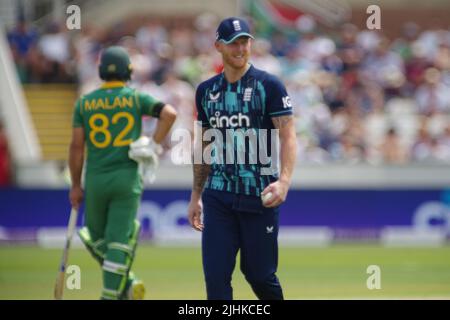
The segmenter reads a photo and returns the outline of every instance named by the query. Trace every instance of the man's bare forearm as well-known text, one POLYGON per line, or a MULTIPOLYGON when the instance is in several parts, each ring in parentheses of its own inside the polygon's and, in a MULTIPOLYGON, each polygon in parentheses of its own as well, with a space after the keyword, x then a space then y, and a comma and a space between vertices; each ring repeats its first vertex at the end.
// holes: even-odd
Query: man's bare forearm
MULTIPOLYGON (((211 170, 211 166, 203 161, 203 158, 201 163, 196 165, 194 155, 192 159, 193 165, 193 186, 192 197, 198 199, 199 199, 204 188, 205 183, 211 170)), ((201 146, 201 150, 194 150, 194 152, 201 152, 203 155, 203 151, 207 148, 210 142, 206 141, 202 141, 201 146)), ((193 147, 196 148, 201 145, 199 144, 196 146, 193 147)), ((202 136, 203 138, 203 131, 202 136)))
POLYGON ((72 134, 72 138, 71 143, 69 149, 69 167, 71 176, 72 187, 81 187, 81 179, 84 162, 85 142, 84 131, 82 127, 73 128, 72 134))
POLYGON ((84 146, 76 146, 78 145, 71 144, 69 152, 69 167, 71 176, 72 186, 75 187, 80 187, 81 185, 81 179, 84 161, 84 146))
POLYGON ((272 121, 276 129, 279 129, 280 139, 280 159, 281 163, 280 176, 279 180, 286 183, 290 185, 293 172, 296 160, 297 150, 296 134, 295 133, 294 119, 293 116, 282 116, 278 117, 272 118, 272 121))
POLYGON ((160 114, 155 131, 153 135, 153 139, 156 143, 160 144, 164 139, 169 132, 173 124, 176 119, 177 113, 175 109, 170 105, 166 104, 163 108, 160 114))
POLYGON ((193 183, 193 195, 196 196, 200 196, 203 191, 205 183, 210 172, 210 165, 206 164, 194 164, 193 167, 194 182, 193 183))
POLYGON ((293 173, 296 160, 297 145, 295 141, 292 141, 292 138, 285 141, 281 140, 280 157, 281 162, 280 179, 278 180, 286 182, 289 186, 290 185, 293 173))

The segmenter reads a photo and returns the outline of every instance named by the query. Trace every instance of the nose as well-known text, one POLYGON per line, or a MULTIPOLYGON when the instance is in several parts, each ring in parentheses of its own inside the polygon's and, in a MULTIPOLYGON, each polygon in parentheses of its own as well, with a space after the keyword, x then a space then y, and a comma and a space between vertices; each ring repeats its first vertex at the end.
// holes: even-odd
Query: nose
POLYGON ((246 44, 242 43, 238 43, 238 49, 239 53, 242 53, 246 51, 246 44))

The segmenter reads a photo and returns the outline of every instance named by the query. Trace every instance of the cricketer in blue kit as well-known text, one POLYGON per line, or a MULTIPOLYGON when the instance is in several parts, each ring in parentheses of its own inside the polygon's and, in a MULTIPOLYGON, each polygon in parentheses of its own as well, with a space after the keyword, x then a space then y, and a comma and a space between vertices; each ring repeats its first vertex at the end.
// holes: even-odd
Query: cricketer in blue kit
POLYGON ((232 133, 232 139, 224 140, 223 144, 202 140, 203 151, 214 144, 214 156, 222 151, 226 154, 232 152, 238 157, 216 157, 209 163, 203 160, 199 163, 194 163, 194 183, 188 211, 189 222, 194 229, 202 232, 202 250, 203 268, 206 285, 207 298, 217 300, 231 300, 233 296, 231 281, 238 251, 241 252, 241 270, 258 298, 265 300, 283 299, 283 292, 276 273, 278 264, 278 226, 279 206, 285 201, 290 184, 296 157, 296 137, 291 103, 285 87, 277 77, 254 67, 249 62, 253 36, 246 21, 235 16, 222 21, 217 30, 215 46, 222 57, 224 68, 223 72, 200 84, 196 92, 196 103, 198 114, 198 120, 202 125, 202 136, 209 130, 216 130, 224 137, 232 133), (251 161, 254 155, 261 155, 260 148, 264 149, 267 155, 271 156, 271 162, 251 161), (273 148, 271 130, 276 129, 280 144, 280 148, 273 148), (275 155, 280 157, 281 169, 270 170, 275 155), (252 143, 251 134, 233 136, 237 132, 256 133, 258 145, 252 143), (263 133, 268 135, 268 140, 258 139, 263 133))

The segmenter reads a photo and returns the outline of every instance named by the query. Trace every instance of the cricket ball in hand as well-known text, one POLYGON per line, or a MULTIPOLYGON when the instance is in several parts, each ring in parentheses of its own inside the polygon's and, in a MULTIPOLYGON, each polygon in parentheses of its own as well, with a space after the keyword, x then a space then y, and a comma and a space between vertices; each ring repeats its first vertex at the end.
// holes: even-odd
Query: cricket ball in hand
POLYGON ((261 195, 261 197, 263 204, 267 203, 271 198, 272 197, 272 193, 270 192, 266 193, 265 195, 261 195))

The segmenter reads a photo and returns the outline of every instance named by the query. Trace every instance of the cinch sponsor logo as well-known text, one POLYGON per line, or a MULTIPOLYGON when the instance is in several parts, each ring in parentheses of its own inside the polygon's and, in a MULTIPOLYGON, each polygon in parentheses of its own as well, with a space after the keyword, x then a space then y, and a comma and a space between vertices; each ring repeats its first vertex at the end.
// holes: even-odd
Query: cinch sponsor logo
POLYGON ((209 120, 210 125, 214 128, 227 128, 246 127, 250 127, 250 118, 240 112, 237 114, 230 116, 225 116, 227 115, 220 116, 220 112, 216 112, 214 117, 210 117, 209 120))

